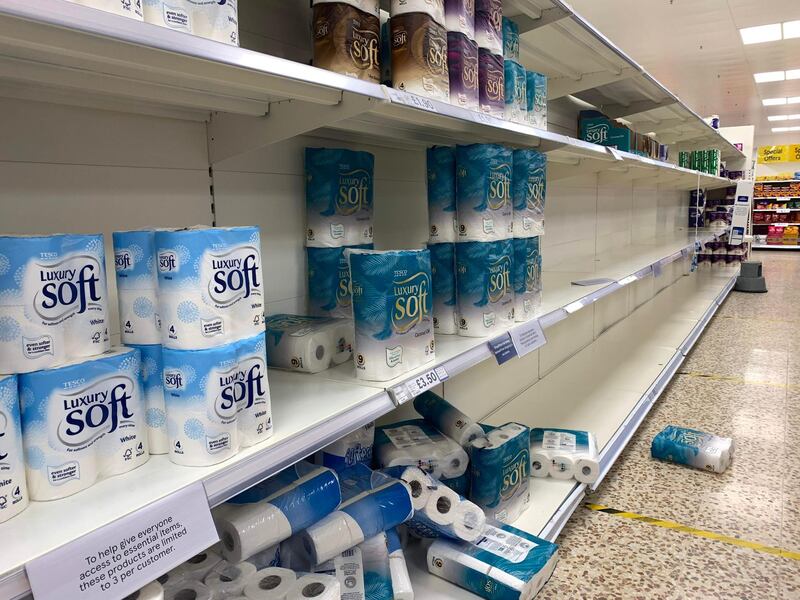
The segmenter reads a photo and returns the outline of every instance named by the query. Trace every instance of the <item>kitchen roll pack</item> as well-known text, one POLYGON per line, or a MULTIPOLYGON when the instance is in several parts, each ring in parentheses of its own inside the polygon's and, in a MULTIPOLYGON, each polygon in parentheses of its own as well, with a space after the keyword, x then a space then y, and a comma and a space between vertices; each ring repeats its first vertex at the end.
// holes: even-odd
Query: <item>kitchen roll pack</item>
POLYGON ((421 537, 433 538, 441 536, 473 542, 482 535, 485 526, 486 518, 481 508, 461 496, 437 481, 436 487, 432 490, 425 506, 420 510, 416 510, 412 519, 406 523, 410 531, 421 537))
POLYGON ((502 0, 475 0, 475 38, 480 48, 484 48, 490 51, 494 54, 502 57, 503 53, 502 6, 502 0))
POLYGON ((222 228, 196 227, 177 230, 160 230, 155 232, 159 286, 159 300, 162 317, 162 343, 167 348, 183 350, 197 350, 220 346, 255 335, 264 330, 264 283, 262 269, 260 230, 255 226, 222 228))
POLYGON ((469 499, 481 507, 489 518, 505 523, 513 523, 527 508, 530 502, 530 429, 524 426, 516 423, 508 423, 489 432, 485 438, 479 438, 470 443, 470 471, 471 477, 469 499))
POLYGON ((140 353, 141 365, 141 380, 145 411, 145 420, 147 428, 150 454, 165 454, 169 452, 169 443, 167 431, 166 403, 164 398, 163 377, 163 363, 162 348, 160 344, 144 345, 131 344, 130 347, 137 349, 140 353))
POLYGON ((121 338, 123 344, 161 344, 161 321, 158 297, 158 274, 154 230, 113 232, 114 253, 121 338))
POLYGON ((313 62, 314 66, 366 81, 380 83, 380 33, 379 0, 344 0, 337 2, 326 0, 313 0, 312 34, 313 38, 313 62))
POLYGON ((527 81, 526 86, 528 118, 531 125, 537 128, 547 130, 547 76, 536 72, 526 71, 526 77, 527 81))
POLYGON ((457 237, 456 188, 456 168, 455 147, 435 146, 426 150, 427 178, 427 189, 429 232, 430 243, 456 242, 457 237))
POLYGON ((305 148, 305 157, 307 226, 306 245, 310 247, 332 247, 351 246, 372 243, 373 235, 372 221, 374 185, 374 156, 368 152, 329 148, 305 148))
POLYGON ((465 146, 459 145, 456 149, 456 191, 459 241, 495 241, 511 238, 513 230, 512 181, 513 173, 513 153, 511 149, 495 144, 474 144, 465 146))
POLYGON ((470 110, 479 110, 479 80, 478 47, 475 41, 463 33, 456 31, 448 31, 447 35, 448 45, 448 67, 451 104, 470 110))
POLYGON ((387 549, 389 553, 389 564, 393 595, 395 600, 414 600, 414 594, 401 541, 396 528, 392 528, 385 532, 387 545, 387 549))
POLYGON ((496 242, 461 242, 456 244, 456 269, 459 322, 459 335, 471 337, 487 337, 497 331, 509 326, 514 322, 514 296, 512 280, 514 268, 514 253, 512 239, 496 242))
POLYGON ((530 439, 531 465, 531 474, 535 477, 542 477, 551 476, 557 479, 575 479, 580 482, 590 484, 596 482, 599 476, 600 468, 596 439, 592 433, 584 431, 553 428, 536 428, 531 430, 530 439))
POLYGON ((283 314, 269 316, 266 320, 267 358, 269 366, 301 372, 316 373, 335 365, 344 363, 351 359, 354 340, 354 329, 352 320, 331 318, 283 314))
POLYGON ((423 419, 413 419, 376 428, 374 455, 376 464, 381 468, 401 466, 416 466, 436 479, 460 477, 467 470, 469 460, 467 454, 460 445, 434 428, 423 419))
POLYGON ((481 426, 444 399, 431 391, 426 391, 414 399, 414 409, 426 420, 442 433, 466 448, 472 440, 485 436, 481 426))
POLYGON ((20 409, 18 395, 18 380, 16 376, 0 376, 0 500, 0 523, 6 521, 15 516, 27 508, 29 499, 26 484, 20 409))
POLYGON ((651 445, 651 453, 653 457, 658 459, 686 465, 699 469, 720 473, 724 472, 730 464, 734 451, 734 441, 730 438, 724 438, 696 430, 669 425, 653 438, 651 445))
POLYGON ((355 334, 354 360, 357 378, 385 382, 434 360, 434 347, 430 252, 426 250, 375 251, 347 249, 351 272, 355 334))
MULTIPOLYGON (((310 314, 316 316, 352 318, 352 301, 349 264, 345 255, 345 247, 331 248, 314 248, 310 247, 306 249, 307 255, 308 293, 309 303, 308 307, 310 314)), ((373 244, 365 244, 351 247, 358 249, 373 249, 373 244)))
POLYGON ((546 155, 535 150, 529 149, 515 149, 513 153, 513 183, 512 190, 514 217, 513 236, 517 238, 540 236, 544 234, 544 216, 546 192, 546 176, 547 160, 546 155))
POLYGON ((515 306, 514 315, 517 322, 527 321, 534 317, 536 310, 541 304, 541 259, 538 236, 530 238, 517 238, 513 239, 514 255, 514 274, 513 279, 515 306))
MULTIPOLYGON (((448 41, 447 32, 443 24, 444 18, 438 21, 426 12, 413 12, 397 15, 393 12, 390 22, 391 34, 391 55, 392 87, 401 90, 445 102, 450 102, 450 94, 448 64, 448 41)), ((428 2, 421 0, 409 3, 420 7, 434 5, 441 6, 441 2, 428 2)))
POLYGON ((373 447, 375 435, 375 423, 371 422, 355 430, 329 445, 317 454, 317 462, 336 471, 351 467, 357 464, 368 466, 372 464, 373 447))
POLYGON ((0 371, 7 374, 29 372, 65 363, 72 359, 100 354, 109 349, 109 332, 105 256, 102 235, 82 235, 60 234, 47 236, 0 236, 0 371))
POLYGON ((144 464, 149 458, 144 399, 140 382, 140 356, 137 350, 130 348, 117 348, 102 356, 74 361, 64 366, 22 375, 19 379, 22 427, 28 489, 32 500, 52 500, 65 497, 88 488, 101 479, 127 472, 144 464))
POLYGON ((475 0, 444 0, 445 10, 445 25, 448 32, 457 32, 471 39, 475 38, 475 0))
POLYGON ((493 117, 504 118, 505 112, 505 89, 504 60, 501 54, 495 54, 492 50, 479 46, 478 55, 479 110, 493 117))
POLYGON ((458 322, 456 288, 455 259, 455 243, 438 243, 427 245, 431 255, 431 264, 433 291, 433 314, 434 332, 440 334, 455 334, 458 330, 458 322))
POLYGON ((506 120, 524 124, 528 122, 527 121, 526 71, 517 61, 506 58, 504 61, 504 115, 506 120))
POLYGON ((485 528, 484 534, 476 543, 459 542, 443 539, 436 540, 428 549, 427 559, 429 572, 489 600, 532 600, 546 583, 554 571, 557 560, 557 545, 505 524, 493 523, 485 528))

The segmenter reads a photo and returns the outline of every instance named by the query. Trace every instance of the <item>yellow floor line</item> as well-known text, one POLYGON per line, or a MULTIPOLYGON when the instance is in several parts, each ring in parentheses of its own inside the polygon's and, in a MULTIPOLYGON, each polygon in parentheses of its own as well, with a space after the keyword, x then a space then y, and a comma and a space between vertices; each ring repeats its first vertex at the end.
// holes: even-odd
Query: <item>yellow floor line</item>
POLYGON ((764 386, 776 387, 782 389, 800 389, 800 384, 784 384, 775 382, 755 380, 746 380, 741 377, 709 373, 686 371, 679 371, 675 374, 689 377, 706 379, 713 381, 721 381, 745 385, 764 386))
POLYGON ((618 517, 642 522, 647 524, 697 536, 756 551, 794 560, 800 560, 800 552, 794 552, 775 547, 765 545, 683 525, 676 522, 649 517, 630 512, 622 511, 601 505, 589 503, 583 504, 587 509, 612 515, 618 517))

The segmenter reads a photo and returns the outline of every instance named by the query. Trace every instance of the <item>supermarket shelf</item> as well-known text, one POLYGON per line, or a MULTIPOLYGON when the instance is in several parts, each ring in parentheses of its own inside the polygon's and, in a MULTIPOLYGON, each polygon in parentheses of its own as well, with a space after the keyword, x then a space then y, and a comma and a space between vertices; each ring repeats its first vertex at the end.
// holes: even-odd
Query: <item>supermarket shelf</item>
POLYGON ((754 201, 762 200, 783 201, 787 201, 800 200, 800 196, 793 197, 754 197, 754 201))
POLYGON ((775 222, 767 223, 753 222, 753 226, 763 226, 767 225, 784 226, 791 226, 793 225, 800 226, 800 222, 775 222))
POLYGON ((776 180, 772 181, 766 180, 756 180, 755 183, 756 185, 761 184, 785 183, 800 183, 800 179, 791 179, 789 180, 776 180))
POLYGON ((766 209, 753 209, 753 212, 773 212, 777 211, 786 212, 786 211, 793 212, 800 212, 800 208, 790 208, 786 209, 776 208, 768 208, 766 209))
POLYGON ((758 250, 773 250, 771 249, 780 250, 800 250, 800 245, 780 245, 758 244, 753 244, 751 249, 758 250))

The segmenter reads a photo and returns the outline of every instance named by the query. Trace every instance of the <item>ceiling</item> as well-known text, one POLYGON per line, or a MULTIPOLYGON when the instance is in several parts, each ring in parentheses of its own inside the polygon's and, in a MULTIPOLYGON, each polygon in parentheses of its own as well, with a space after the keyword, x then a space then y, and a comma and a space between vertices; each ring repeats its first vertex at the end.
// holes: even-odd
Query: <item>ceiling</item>
POLYGON ((800 68, 800 39, 743 45, 737 29, 800 19, 800 0, 568 0, 573 8, 653 75, 697 113, 705 116, 719 114, 722 126, 756 125, 756 137, 790 141, 800 137, 798 133, 771 134, 771 127, 800 125, 800 121, 786 122, 768 122, 767 115, 800 114, 800 104, 763 107, 762 98, 800 96, 800 80, 755 84, 753 73, 800 68))

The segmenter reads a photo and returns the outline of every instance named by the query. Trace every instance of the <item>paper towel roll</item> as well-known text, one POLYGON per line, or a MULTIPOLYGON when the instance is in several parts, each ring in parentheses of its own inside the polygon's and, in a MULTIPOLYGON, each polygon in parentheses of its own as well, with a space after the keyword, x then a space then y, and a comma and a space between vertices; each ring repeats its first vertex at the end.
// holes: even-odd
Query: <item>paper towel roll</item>
POLYGON ((479 80, 478 47, 474 40, 462 33, 449 31, 447 35, 448 43, 448 67, 451 104, 471 110, 479 110, 479 80))
POLYGON ((474 0, 445 0, 445 26, 449 32, 457 32, 471 39, 475 39, 475 5, 474 0))
POLYGON ((7 521, 27 508, 29 500, 26 482, 21 423, 21 418, 18 394, 18 380, 16 376, 0 376, 0 500, 0 523, 7 521))
POLYGON ((289 569, 277 567, 271 567, 260 570, 250 577, 244 589, 244 595, 249 600, 284 600, 288 592, 297 580, 295 572, 289 569))
POLYGON ((158 299, 158 285, 157 264, 154 230, 114 231, 113 237, 116 279, 120 321, 121 340, 125 344, 161 344, 160 311, 158 299))
POLYGON ((526 71, 526 78, 527 80, 526 85, 528 116, 529 121, 532 126, 545 130, 547 129, 547 80, 546 76, 536 72, 526 71))
POLYGON ((126 17, 139 21, 143 20, 141 0, 133 0, 127 2, 123 0, 72 0, 78 4, 107 12, 126 17))
POLYGON ((310 599, 321 600, 340 600, 341 586, 338 580, 332 576, 320 574, 310 574, 299 578, 287 594, 287 600, 306 600, 310 599))
POLYGON ((165 600, 183 600, 189 598, 193 600, 214 600, 214 596, 210 589, 202 583, 198 581, 186 580, 175 586, 169 586, 164 589, 164 596, 165 600))
POLYGON ((256 574, 256 570, 255 566, 248 562, 230 563, 226 561, 222 561, 215 566, 208 574, 205 578, 204 582, 214 596, 225 598, 232 595, 241 594, 252 576, 256 574))
POLYGON ((445 15, 444 0, 392 0, 390 6, 390 13, 392 18, 409 13, 424 13, 428 15, 439 24, 444 26, 445 22, 445 15))
POLYGON ((264 441, 271 437, 274 431, 272 418, 271 397, 268 377, 265 334, 260 332, 257 336, 237 342, 238 367, 231 385, 237 407, 237 426, 241 447, 248 447, 264 441))
POLYGON ((430 241, 434 243, 455 242, 457 235, 455 172, 455 147, 435 146, 426 150, 428 216, 430 241))
POLYGON ((154 581, 137 591, 124 598, 123 600, 164 600, 164 590, 162 586, 158 581, 154 581))
POLYGON ((445 435, 452 439, 462 446, 468 446, 469 442, 479 437, 483 437, 484 433, 482 427, 444 399, 428 390, 414 399, 414 407, 417 412, 445 435))
POLYGON ((526 71, 518 62, 506 58, 504 61, 504 113, 505 119, 516 123, 527 124, 527 118, 526 71))
POLYGON ((364 380, 385 381, 392 379, 434 360, 434 339, 433 335, 430 252, 425 250, 385 251, 386 252, 347 249, 352 278, 355 336, 354 359, 357 377, 364 380))
POLYGON ((51 500, 68 496, 91 486, 99 479, 127 472, 143 464, 149 459, 144 402, 140 385, 140 356, 136 349, 118 348, 97 358, 77 360, 57 368, 21 375, 19 381, 22 416, 23 443, 26 457, 26 471, 30 497, 34 500, 51 500))
POLYGON ((531 149, 515 149, 513 155, 513 183, 512 190, 514 217, 514 238, 534 237, 544 234, 544 216, 546 192, 546 174, 547 160, 546 155, 531 149))
POLYGON ((147 427, 150 454, 165 454, 169 452, 169 442, 167 432, 166 404, 164 399, 163 378, 163 365, 162 348, 160 344, 148 345, 142 345, 130 344, 130 347, 137 349, 140 353, 141 361, 141 379, 145 405, 145 420, 147 427))
POLYGON ((395 16, 393 12, 390 22, 391 41, 392 84, 394 88, 445 102, 450 102, 448 63, 448 49, 447 32, 443 25, 425 13, 414 12, 395 16))
POLYGON ((375 461, 382 468, 398 466, 415 466, 430 474, 434 479, 458 477, 464 474, 469 462, 467 454, 462 447, 453 440, 445 436, 421 419, 415 419, 377 427, 374 451, 375 461))
POLYGON ((511 60, 519 62, 520 58, 520 37, 519 28, 516 22, 507 17, 503 16, 502 21, 503 55, 506 60, 511 60))
POLYGON ((371 82, 380 83, 380 34, 379 5, 377 1, 368 3, 374 7, 374 12, 366 12, 358 8, 357 4, 368 4, 349 1, 332 2, 313 1, 312 29, 313 39, 313 65, 317 67, 371 82))
POLYGON ((505 81, 504 64, 502 55, 492 53, 489 49, 478 47, 478 76, 479 110, 484 113, 497 118, 505 118, 505 81))
POLYGON ((496 242, 464 242, 456 244, 456 265, 458 292, 459 335, 471 337, 487 337, 510 326, 514 321, 514 297, 512 281, 514 264, 513 245, 511 240, 496 242))
POLYGON ((733 458, 734 450, 734 441, 730 438, 724 438, 700 431, 669 425, 653 438, 651 445, 651 453, 654 458, 665 460, 694 467, 700 469, 720 473, 725 471, 733 458))
POLYGON ((372 463, 373 448, 375 433, 375 425, 373 421, 348 434, 323 449, 318 456, 318 462, 324 466, 339 471, 359 463, 368 466, 372 463))
POLYGON ((188 33, 193 33, 192 25, 193 23, 192 14, 192 7, 187 0, 142 0, 143 17, 145 22, 188 33))
POLYGON ((459 241, 495 241, 511 238, 513 227, 512 183, 513 167, 513 154, 511 149, 496 144, 475 144, 466 146, 458 146, 456 152, 457 178, 457 209, 459 228, 459 241))
POLYGON ((389 559, 393 596, 394 600, 414 600, 414 594, 404 554, 403 547, 396 528, 386 530, 387 549, 389 553, 389 559))
POLYGON ((221 2, 217 0, 184 0, 191 9, 192 33, 195 35, 230 45, 239 46, 238 16, 238 0, 225 0, 221 2))
POLYGON ((536 310, 541 304, 541 257, 539 251, 539 238, 515 238, 513 242, 514 254, 514 273, 513 278, 515 305, 514 315, 517 322, 522 322, 530 320, 535 316, 536 310))
POLYGON ((454 334, 458 332, 457 318, 456 280, 455 267, 455 244, 448 243, 429 244, 428 248, 431 254, 431 262, 433 293, 433 317, 435 333, 444 334, 454 334))
POLYGON ((479 46, 489 50, 494 54, 502 56, 503 52, 502 7, 502 0, 475 0, 475 38, 479 46))
POLYGON ((331 148, 305 148, 307 228, 306 245, 310 247, 337 247, 370 244, 373 238, 372 223, 374 177, 374 157, 371 153, 331 148))

